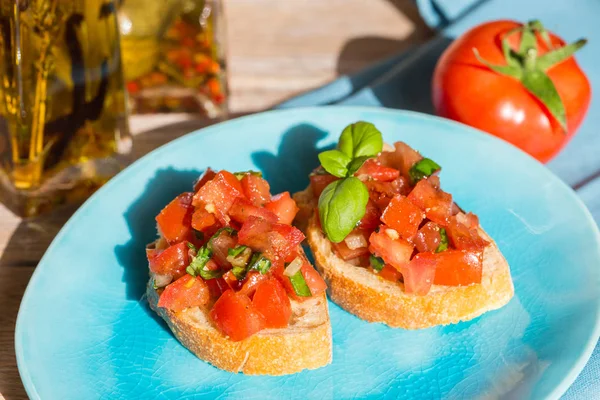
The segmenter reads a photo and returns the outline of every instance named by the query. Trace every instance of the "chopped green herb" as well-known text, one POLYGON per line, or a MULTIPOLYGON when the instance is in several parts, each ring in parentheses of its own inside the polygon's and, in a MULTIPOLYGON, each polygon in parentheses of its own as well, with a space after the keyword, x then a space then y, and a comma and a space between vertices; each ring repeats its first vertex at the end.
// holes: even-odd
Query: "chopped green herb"
POLYGON ((194 276, 199 275, 204 278, 203 272, 207 272, 203 269, 212 256, 212 251, 205 245, 200 248, 197 253, 196 257, 194 257, 190 264, 186 269, 189 274, 194 276))
POLYGON ((369 257, 371 267, 375 270, 379 272, 380 271, 383 269, 385 264, 382 258, 374 256, 375 255, 370 255, 370 259, 369 257))
POLYGON ((409 175, 413 184, 426 177, 430 176, 441 169, 441 166, 434 161, 428 158, 423 158, 412 166, 409 171, 409 175))
POLYGON ((241 171, 233 173, 233 174, 237 179, 241 180, 244 176, 249 174, 263 178, 262 177, 262 172, 258 171, 249 170, 247 171, 241 171))
POLYGON ((186 267, 186 272, 191 275, 194 276, 196 276, 196 271, 191 266, 187 266, 189 267, 186 267))
POLYGON ((212 279, 220 277, 224 274, 224 272, 220 270, 212 270, 210 271, 203 268, 200 272, 200 276, 205 280, 212 279))
POLYGON ((186 243, 188 248, 195 251, 197 250, 194 244, 193 244, 189 242, 186 243))
POLYGON ((445 229, 444 228, 440 228, 440 235, 441 239, 440 243, 434 252, 437 253, 447 250, 449 242, 448 241, 448 237, 445 229))
POLYGON ((234 275, 239 282, 245 278, 247 272, 247 268, 245 267, 233 267, 232 270, 231 270, 234 275))
POLYGON ((238 245, 234 248, 228 249, 228 256, 236 257, 242 253, 247 247, 247 246, 242 245, 238 245))
POLYGON ((271 261, 259 253, 254 253, 258 255, 258 257, 252 263, 252 259, 249 264, 249 268, 252 269, 259 271, 260 273, 264 275, 265 274, 270 270, 271 266, 271 261))
POLYGON ((301 270, 298 270, 294 275, 289 277, 291 283, 296 294, 297 295, 303 297, 308 297, 312 296, 309 288, 306 283, 301 270))

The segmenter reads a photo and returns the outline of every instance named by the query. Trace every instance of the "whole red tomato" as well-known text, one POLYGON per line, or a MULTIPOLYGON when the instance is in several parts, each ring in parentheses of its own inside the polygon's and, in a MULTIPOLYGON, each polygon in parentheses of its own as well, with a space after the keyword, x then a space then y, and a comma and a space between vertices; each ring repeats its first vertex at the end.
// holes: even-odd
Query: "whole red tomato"
POLYGON ((513 21, 493 21, 477 26, 453 42, 442 55, 434 71, 432 91, 433 103, 438 115, 465 123, 508 141, 527 152, 542 162, 546 162, 556 155, 575 133, 586 113, 590 102, 591 90, 589 82, 572 55, 579 48, 585 44, 583 40, 567 46, 560 38, 544 30, 539 22, 532 22, 524 25, 513 21))

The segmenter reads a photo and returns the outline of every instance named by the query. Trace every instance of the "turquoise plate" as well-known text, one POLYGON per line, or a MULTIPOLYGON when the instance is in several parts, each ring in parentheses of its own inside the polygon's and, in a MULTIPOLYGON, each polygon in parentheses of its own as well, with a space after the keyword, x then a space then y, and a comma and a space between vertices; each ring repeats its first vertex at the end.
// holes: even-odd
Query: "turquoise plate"
POLYGON ((87 201, 59 233, 36 270, 22 302, 16 329, 16 352, 20 373, 29 396, 34 399, 149 399, 214 398, 275 399, 279 398, 322 399, 365 397, 452 398, 557 398, 567 389, 584 366, 599 336, 600 284, 600 236, 592 218, 575 194, 539 163, 509 145, 460 124, 413 113, 370 108, 330 107, 268 112, 221 123, 186 136, 155 151, 130 166, 87 201), (150 312, 142 296, 147 277, 144 245, 156 238, 154 215, 178 193, 189 190, 193 181, 205 167, 233 170, 260 169, 275 191, 296 191, 308 185, 308 174, 317 164, 317 152, 335 143, 343 127, 359 119, 374 122, 388 142, 404 140, 443 166, 442 183, 464 209, 475 211, 510 263, 517 294, 507 306, 466 323, 411 332, 364 322, 329 303, 333 333, 333 363, 321 369, 284 377, 252 377, 220 371, 196 358, 173 338, 167 327, 150 312))

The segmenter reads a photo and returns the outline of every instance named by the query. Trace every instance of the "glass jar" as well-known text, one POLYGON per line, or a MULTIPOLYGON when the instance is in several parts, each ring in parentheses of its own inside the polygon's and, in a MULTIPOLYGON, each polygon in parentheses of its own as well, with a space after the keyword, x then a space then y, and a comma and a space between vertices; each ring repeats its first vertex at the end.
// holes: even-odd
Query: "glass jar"
POLYGON ((0 52, 2 80, 0 102, 0 194, 4 203, 18 215, 32 216, 65 203, 82 201, 123 167, 132 145, 127 123, 125 95, 121 63, 119 34, 114 0, 0 0, 0 52))
POLYGON ((165 0, 157 1, 135 0, 123 0, 119 8, 124 70, 132 113, 182 112, 197 113, 213 118, 224 116, 227 110, 227 94, 225 78, 224 42, 224 24, 221 2, 217 0, 165 0))

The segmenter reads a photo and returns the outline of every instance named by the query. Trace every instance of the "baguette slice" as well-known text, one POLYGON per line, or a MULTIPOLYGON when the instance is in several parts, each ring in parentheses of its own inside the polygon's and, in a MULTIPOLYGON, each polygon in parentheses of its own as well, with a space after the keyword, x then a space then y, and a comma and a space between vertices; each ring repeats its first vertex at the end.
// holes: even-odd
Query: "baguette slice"
POLYGON ((273 329, 263 330, 245 340, 237 342, 231 340, 212 325, 209 316, 209 307, 199 307, 189 308, 179 312, 175 312, 157 306, 159 298, 159 292, 153 288, 153 282, 151 278, 148 283, 146 293, 150 308, 165 320, 178 340, 199 358, 223 370, 236 373, 240 372, 250 375, 282 375, 295 373, 303 370, 320 368, 330 363, 332 359, 332 337, 326 297, 325 294, 301 303, 292 300, 292 315, 289 327, 282 329, 273 329))
POLYGON ((309 186, 306 190, 295 194, 294 198, 300 208, 297 226, 304 231, 315 259, 316 266, 328 285, 328 289, 331 300, 349 312, 368 322, 381 322, 393 327, 409 329, 418 329, 470 320, 488 311, 500 308, 509 302, 514 293, 513 285, 508 264, 492 239, 480 229, 480 234, 491 243, 484 251, 482 284, 454 287, 433 285, 428 295, 420 296, 405 293, 403 284, 391 282, 378 276, 366 268, 355 266, 338 257, 332 250, 332 245, 318 226, 314 215, 317 203, 309 186))

